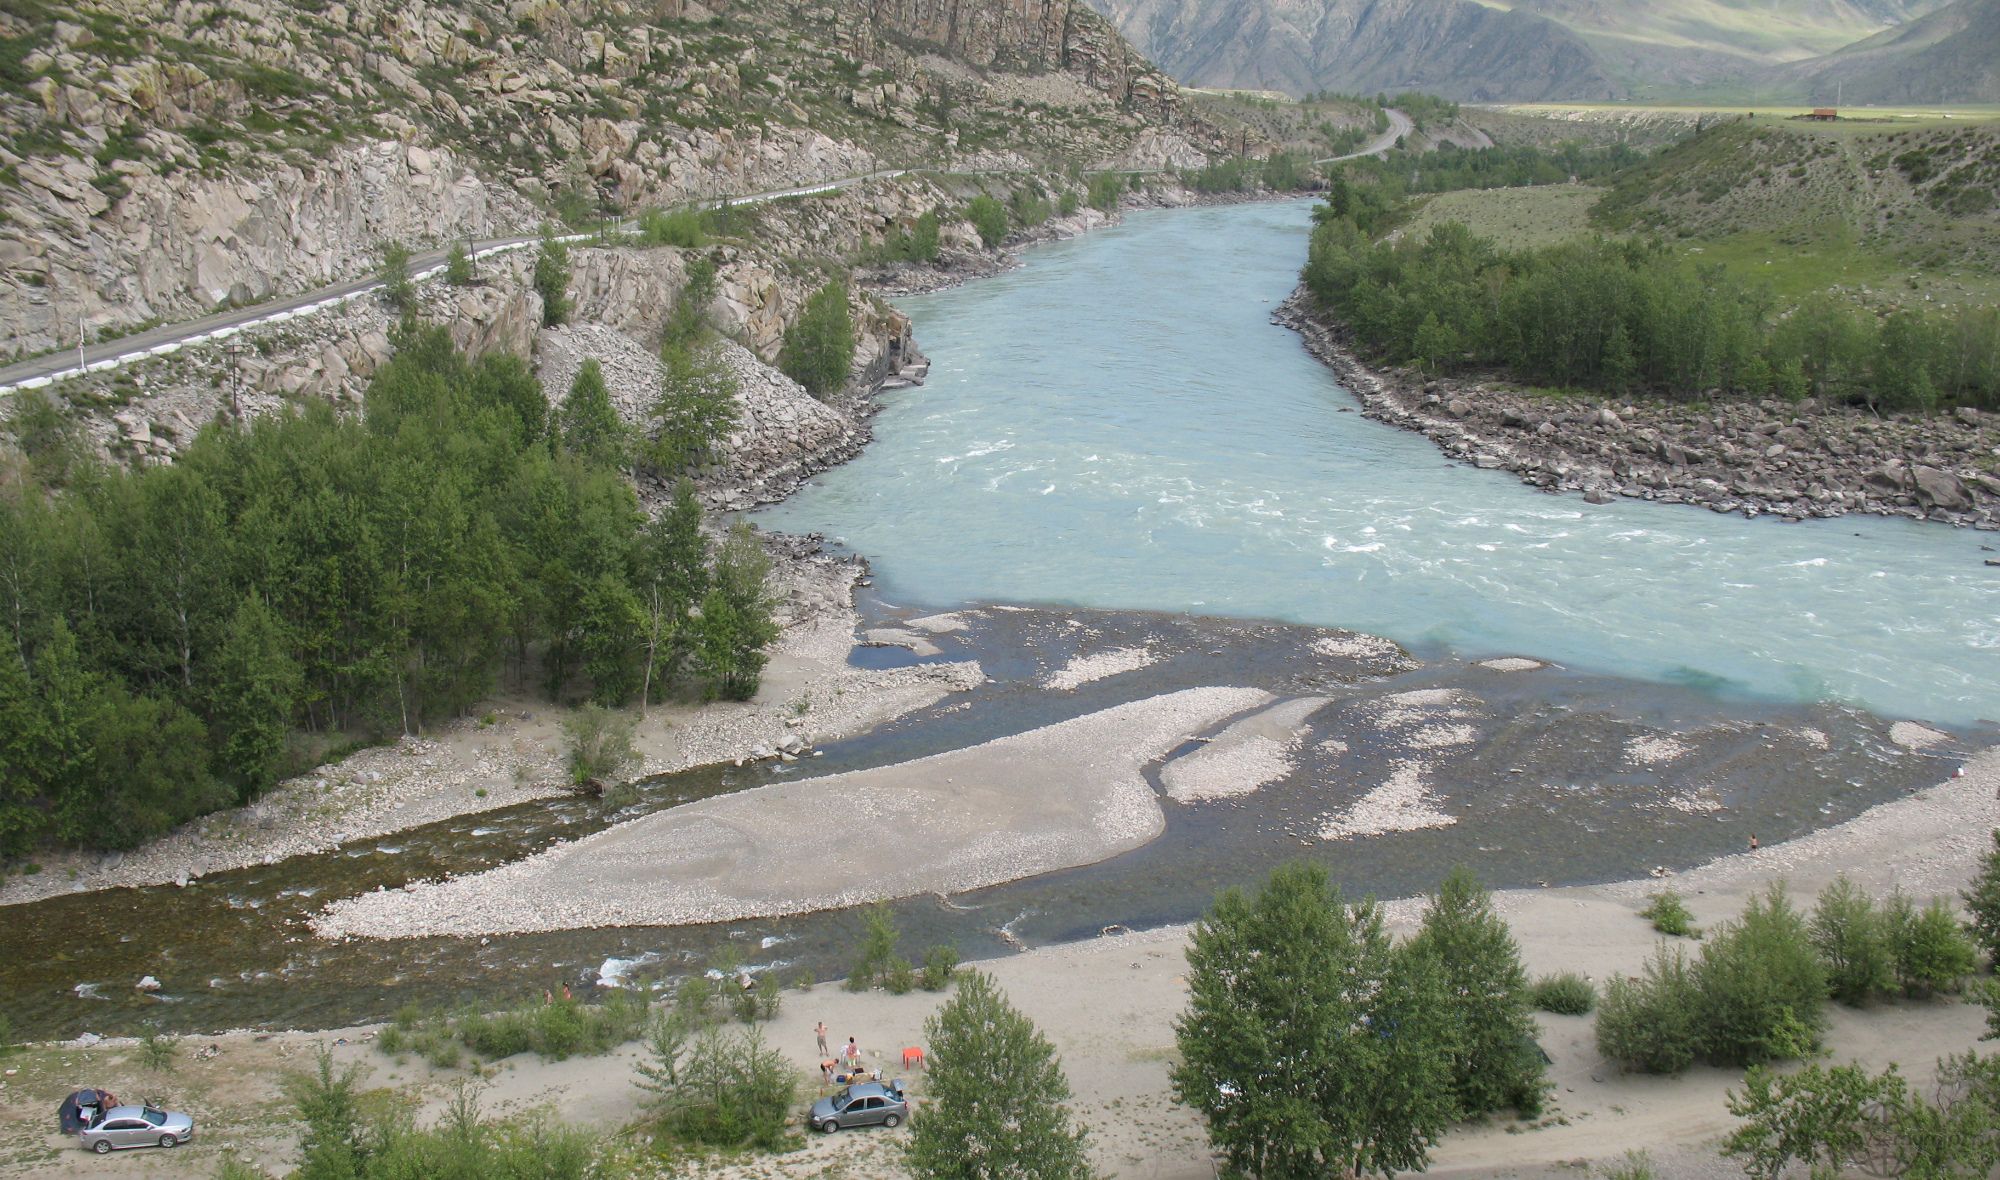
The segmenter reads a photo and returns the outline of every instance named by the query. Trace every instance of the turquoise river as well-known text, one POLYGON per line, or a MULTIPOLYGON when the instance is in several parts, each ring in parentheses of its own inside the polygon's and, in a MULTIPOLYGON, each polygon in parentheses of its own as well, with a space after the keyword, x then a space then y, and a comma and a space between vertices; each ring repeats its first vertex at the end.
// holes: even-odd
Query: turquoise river
POLYGON ((1599 507, 1529 489, 1511 476, 1448 462, 1426 439, 1367 420, 1332 376, 1268 315, 1291 290, 1306 247, 1310 204, 1290 202, 1133 214, 1120 226, 1031 252, 1022 268, 946 292, 901 300, 935 366, 925 387, 888 393, 867 451, 759 518, 767 528, 821 532, 870 557, 883 595, 908 603, 1010 602, 1174 611, 1331 625, 1389 636, 1421 654, 1526 654, 1585 669, 1775 700, 1841 700, 1886 714, 1961 723, 2000 713, 2000 571, 1983 565, 2000 536, 1877 517, 1793 523, 1627 500, 1599 507))

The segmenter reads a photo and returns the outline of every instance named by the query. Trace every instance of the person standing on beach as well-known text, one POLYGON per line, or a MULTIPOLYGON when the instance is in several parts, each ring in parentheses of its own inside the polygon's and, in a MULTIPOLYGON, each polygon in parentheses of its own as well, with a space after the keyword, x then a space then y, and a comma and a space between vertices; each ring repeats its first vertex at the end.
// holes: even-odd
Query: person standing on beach
POLYGON ((828 1057, 827 1038, 827 1027, 823 1020, 818 1022, 815 1029, 817 1048, 819 1055, 823 1058, 828 1057))
POLYGON ((860 1054, 855 1038, 850 1037, 843 1051, 850 1068, 858 1066, 860 1054))

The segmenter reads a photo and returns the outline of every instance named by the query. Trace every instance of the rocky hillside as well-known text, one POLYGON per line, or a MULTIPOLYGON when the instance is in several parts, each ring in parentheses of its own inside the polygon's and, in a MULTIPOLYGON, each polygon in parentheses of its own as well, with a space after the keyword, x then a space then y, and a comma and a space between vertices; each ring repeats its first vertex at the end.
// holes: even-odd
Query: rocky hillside
POLYGON ((1615 98, 1624 93, 1578 37, 1554 22, 1524 11, 1508 11, 1464 0, 1094 0, 1135 46, 1179 79, 1191 85, 1285 91, 1299 96, 1319 89, 1361 93, 1418 89, 1462 100, 1615 98))
POLYGON ((1195 164, 1222 133, 1183 113, 1178 89, 1079 4, 1054 0, 1028 16, 999 0, 912 0, 865 9, 782 0, 728 0, 706 7, 684 0, 341 0, 176 0, 9 0, 0 14, 0 296, 9 312, 9 353, 28 354, 365 272, 386 240, 416 245, 527 230, 555 215, 572 221, 856 175, 880 167, 1054 169, 1061 166, 1195 164))

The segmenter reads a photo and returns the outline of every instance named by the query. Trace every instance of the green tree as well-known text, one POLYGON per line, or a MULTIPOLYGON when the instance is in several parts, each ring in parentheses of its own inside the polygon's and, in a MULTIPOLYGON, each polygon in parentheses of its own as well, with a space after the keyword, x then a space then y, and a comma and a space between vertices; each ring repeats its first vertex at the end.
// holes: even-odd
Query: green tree
POLYGON ((808 298, 797 319, 785 333, 779 361, 782 371, 812 393, 822 396, 836 392, 846 383, 852 363, 855 340, 845 283, 837 280, 828 284, 808 298))
POLYGON ((24 668, 13 658, 0 658, 0 858, 15 858, 28 852, 44 835, 49 821, 44 808, 49 788, 44 754, 52 745, 43 713, 24 668))
POLYGON ((686 280, 670 314, 663 335, 663 349, 687 351, 699 337, 705 324, 705 310, 716 294, 718 282, 718 268, 714 259, 706 254, 690 258, 686 265, 686 280))
POLYGON ((941 219, 938 211, 934 207, 920 215, 914 223, 909 235, 909 252, 911 261, 928 263, 936 260, 940 249, 941 219))
POLYGON ((1813 1180, 1836 1180, 1850 1164, 1857 1162, 1880 1126, 1874 1110, 1898 1105, 1907 1100, 1907 1088, 1892 1066, 1884 1075, 1870 1076, 1856 1064, 1826 1067, 1813 1063, 1791 1075, 1775 1075, 1763 1066, 1754 1066, 1745 1074, 1743 1091, 1728 1093, 1729 1112, 1747 1121, 1725 1140, 1724 1153, 1743 1158, 1746 1173, 1761 1180, 1776 1180, 1795 1163, 1805 1164, 1813 1180))
POLYGON ((379 273, 385 303, 399 316, 408 315, 414 310, 416 293, 410 270, 411 252, 407 246, 399 242, 385 242, 381 248, 381 263, 379 273))
POLYGON ((1454 1114, 1443 986, 1429 958, 1394 946, 1372 901, 1348 905, 1318 865, 1295 863, 1279 869, 1253 900, 1233 888, 1223 892, 1194 930, 1188 955, 1190 1002, 1175 1029, 1182 1060, 1170 1073, 1176 1098, 1204 1114, 1212 1142, 1234 1172, 1276 1179, 1420 1169, 1454 1114))
POLYGON ((543 223, 540 243, 533 271, 532 284, 543 304, 542 321, 545 327, 558 326, 566 322, 570 312, 568 289, 570 277, 570 263, 568 247, 558 236, 552 226, 543 223))
POLYGON ((1106 172, 1092 175, 1089 182, 1088 203, 1093 207, 1108 214, 1116 210, 1124 189, 1124 178, 1116 173, 1106 172))
POLYGON ((1505 921, 1493 912, 1490 896, 1468 869, 1459 865, 1430 898, 1410 952, 1428 957, 1444 984, 1449 1032, 1447 1038, 1459 1114, 1471 1118, 1511 1106, 1532 1116, 1542 1104, 1544 1060, 1534 1047, 1537 1029, 1530 1011, 1530 990, 1517 945, 1505 921))
POLYGON ((216 676, 209 696, 211 712, 220 742, 216 763, 218 771, 234 788, 239 802, 246 801, 273 785, 282 767, 295 704, 304 686, 301 670, 291 656, 281 623, 257 592, 245 596, 225 631, 216 660, 216 676))
POLYGON ((707 593, 707 541, 701 530, 701 511, 691 480, 678 480, 668 504, 648 523, 639 543, 634 568, 642 615, 640 645, 644 657, 640 690, 642 709, 651 707, 656 685, 677 675, 690 653, 695 632, 688 613, 707 593))
POLYGON ((1004 996, 989 975, 965 972, 953 997, 924 1023, 929 1044, 927 1100, 914 1117, 903 1161, 918 1180, 1083 1180, 1093 1174, 1086 1158, 1086 1132, 1075 1126, 1067 1106, 1072 1093, 1052 1045, 1004 996))
POLYGON ((1895 959, 1886 922, 1869 897, 1843 874, 1821 892, 1814 909, 1810 929, 1812 941, 1826 968, 1832 998, 1853 1006, 1865 1006, 1895 986, 1895 959))
POLYGON ((737 423, 740 384, 733 370, 724 362, 721 344, 702 345, 670 342, 662 350, 663 378, 660 396, 653 408, 654 431, 645 448, 646 464, 658 473, 671 476, 688 472, 716 459, 720 444, 737 423))
POLYGON ((965 212, 967 219, 972 223, 986 249, 996 248, 1005 240, 1008 230, 1008 212, 1006 206, 990 195, 982 194, 970 200, 965 212))
POLYGON ((613 706, 624 704, 640 687, 646 621, 644 607, 623 575, 607 571, 588 587, 580 610, 578 646, 585 674, 592 681, 591 699, 600 705, 613 706))
POLYGON ((647 1039, 652 1059, 641 1065, 641 1086, 653 1094, 647 1103, 662 1130, 674 1139, 713 1147, 774 1149, 781 1144, 792 1116, 797 1089, 797 1073, 781 1053, 764 1045, 761 1030, 736 1031, 690 1024, 683 1014, 676 1012, 657 1015, 647 1039))
POLYGON ((309 1074, 295 1074, 286 1079, 284 1087, 305 1127, 299 1147, 300 1165, 294 1180, 357 1180, 364 1175, 369 1153, 360 1100, 358 1067, 351 1065, 336 1072, 330 1048, 323 1044, 317 1050, 315 1070, 309 1074))
POLYGON ((463 243, 455 242, 448 249, 445 266, 445 279, 448 284, 455 287, 466 287, 473 283, 475 276, 473 264, 463 243))
POLYGON ((764 586, 770 563, 747 523, 738 520, 719 551, 711 585, 702 600, 696 634, 696 660, 713 697, 746 701, 755 695, 767 657, 764 649, 778 634, 764 586))
POLYGON ((1718 1063, 1746 1065, 1799 1057, 1816 1047, 1824 1020, 1823 1003, 1828 993, 1826 975, 1815 951, 1804 917, 1792 906, 1781 883, 1775 883, 1761 896, 1752 896, 1739 920, 1721 925, 1703 945, 1696 975, 1702 1000, 1705 1055, 1718 1063))
POLYGON ((1934 898, 1920 910, 1898 891, 1886 909, 1896 979, 1907 994, 1922 998, 1940 991, 1956 991, 1964 978, 1977 966, 1977 950, 1943 900, 1934 898))
POLYGON ((584 361, 559 412, 559 432, 563 448, 591 465, 602 467, 618 467, 624 463, 629 449, 629 433, 612 403, 600 364, 594 357, 584 361))
POLYGON ((1683 949, 1662 944, 1644 965, 1644 974, 1637 981, 1614 976, 1607 984, 1595 1023, 1595 1037, 1599 1051, 1625 1068, 1664 1074, 1678 1073, 1693 1064, 1702 1050, 1701 1003, 1700 988, 1683 949))
POLYGON ((896 950, 899 934, 886 904, 877 903, 867 908, 864 917, 865 929, 861 953, 847 979, 846 988, 851 991, 866 991, 887 971, 892 961, 897 959, 896 950))
POLYGON ((1972 881, 1962 895, 1968 915, 1968 927, 1978 945, 1986 954, 1989 964, 2000 964, 2000 827, 1992 832, 1992 844, 1983 855, 1972 881))
POLYGON ((1634 355, 1632 340, 1621 320, 1614 324, 1605 342, 1600 365, 1603 387, 1613 393, 1624 393, 1631 389, 1638 375, 1638 363, 1634 355))

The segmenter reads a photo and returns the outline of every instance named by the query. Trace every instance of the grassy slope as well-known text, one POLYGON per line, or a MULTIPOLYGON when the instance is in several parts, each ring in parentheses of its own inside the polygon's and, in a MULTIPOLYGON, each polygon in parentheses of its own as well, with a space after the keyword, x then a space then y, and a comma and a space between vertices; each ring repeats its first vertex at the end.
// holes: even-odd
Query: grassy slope
POLYGON ((1843 293, 1873 307, 1917 302, 1937 305, 2000 300, 2000 202, 1981 207, 2000 184, 2000 123, 1803 124, 1761 115, 1684 142, 1625 175, 1610 191, 1570 187, 1454 193, 1429 200, 1403 227, 1409 235, 1442 220, 1459 220, 1511 246, 1528 246, 1594 232, 1656 234, 1699 261, 1717 263, 1767 284, 1785 301, 1822 289, 1843 293))

